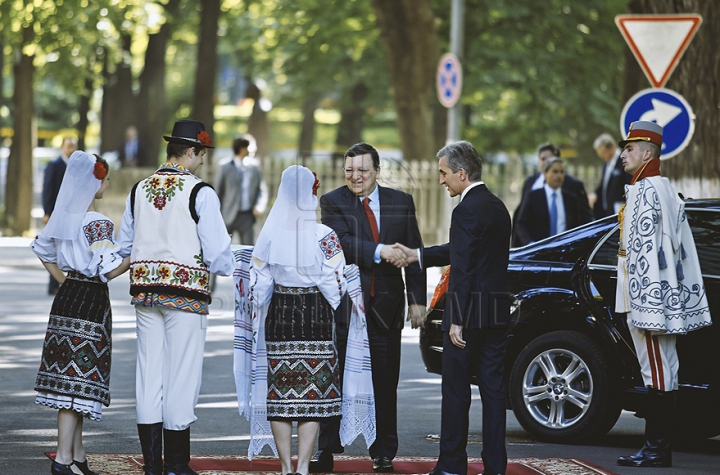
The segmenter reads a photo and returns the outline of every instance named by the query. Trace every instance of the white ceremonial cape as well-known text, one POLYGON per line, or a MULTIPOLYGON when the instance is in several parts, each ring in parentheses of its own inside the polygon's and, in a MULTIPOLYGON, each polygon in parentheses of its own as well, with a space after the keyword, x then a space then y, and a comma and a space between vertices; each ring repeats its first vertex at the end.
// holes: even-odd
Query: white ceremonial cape
MULTIPOLYGON (((269 445, 277 457, 277 451, 266 412, 267 384, 267 355, 264 336, 265 320, 269 304, 257 307, 250 300, 250 266, 253 248, 245 246, 232 246, 237 266, 234 274, 235 302, 234 373, 238 398, 239 413, 250 421, 251 437, 247 456, 251 461, 253 456, 259 454, 265 445, 269 445)), ((342 445, 350 445, 357 436, 362 434, 368 448, 374 442, 376 434, 375 410, 366 319, 362 302, 359 273, 356 265, 345 266, 344 272, 347 282, 347 291, 353 303, 353 308, 348 336, 347 351, 343 377, 342 414, 340 436, 342 445)))
POLYGON ((667 178, 656 176, 643 179, 634 184, 625 186, 626 204, 624 216, 621 247, 626 250, 626 258, 619 257, 616 302, 616 312, 629 314, 629 322, 635 327, 667 334, 683 334, 712 324, 696 247, 684 209, 684 205, 667 178))

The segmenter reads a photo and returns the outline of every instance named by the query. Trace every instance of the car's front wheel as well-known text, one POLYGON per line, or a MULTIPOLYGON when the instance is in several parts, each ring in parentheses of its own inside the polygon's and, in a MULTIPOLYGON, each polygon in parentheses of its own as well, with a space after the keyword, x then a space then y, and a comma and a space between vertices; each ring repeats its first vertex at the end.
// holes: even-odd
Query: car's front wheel
POLYGON ((571 331, 556 331, 541 336, 530 342, 519 355, 512 369, 510 380, 510 390, 514 413, 522 426, 537 439, 553 442, 575 442, 606 434, 616 422, 620 414, 620 407, 613 401, 610 383, 611 371, 606 358, 598 346, 582 333, 571 331))

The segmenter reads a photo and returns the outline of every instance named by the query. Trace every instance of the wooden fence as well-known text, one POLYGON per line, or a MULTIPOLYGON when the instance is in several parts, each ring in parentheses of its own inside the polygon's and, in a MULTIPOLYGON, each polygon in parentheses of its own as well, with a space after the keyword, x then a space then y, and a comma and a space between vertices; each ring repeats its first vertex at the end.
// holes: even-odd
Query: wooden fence
MULTIPOLYGON (((406 162, 382 161, 378 184, 405 191, 413 196, 420 228, 424 243, 430 245, 447 242, 448 237, 450 214, 459 198, 450 199, 445 187, 439 185, 437 164, 435 160, 406 162)), ((511 159, 506 164, 489 163, 483 164, 483 179, 491 191, 503 200, 511 214, 518 205, 524 179, 535 171, 534 167, 524 164, 518 159, 511 159)), ((98 210, 109 216, 119 229, 126 198, 133 184, 151 174, 153 169, 134 168, 112 171, 112 184, 101 201, 97 203, 98 210)), ((328 157, 306 159, 303 164, 318 174, 321 183, 320 194, 330 191, 345 184, 342 162, 335 162, 328 157)), ((270 193, 269 206, 274 202, 283 169, 298 162, 297 160, 275 160, 265 162, 263 172, 270 193)), ((568 166, 568 173, 583 181, 589 194, 595 188, 600 179, 601 165, 596 166, 568 166)), ((212 183, 212 170, 201 170, 204 179, 212 183)), ((257 221, 255 229, 257 236, 264 222, 264 216, 257 221)), ((321 213, 318 208, 318 220, 321 213)))
MULTIPOLYGON (((404 162, 382 161, 378 182, 382 185, 402 190, 413 195, 422 236, 425 244, 430 245, 447 242, 449 226, 449 216, 458 199, 449 199, 446 189, 438 184, 437 160, 404 162)), ((536 171, 534 166, 525 164, 516 156, 511 156, 507 163, 487 163, 483 165, 483 179, 493 193, 502 198, 511 214, 519 204, 521 188, 525 178, 536 171)), ((126 198, 133 184, 151 174, 155 169, 118 169, 111 173, 111 186, 97 205, 98 211, 105 213, 117 224, 115 229, 119 229, 126 198)), ((327 156, 306 159, 302 164, 310 168, 317 173, 321 182, 320 193, 325 193, 345 184, 341 162, 334 162, 327 156)), ((720 196, 720 180, 705 178, 701 179, 685 179, 674 183, 678 191, 689 197, 703 198, 720 196)), ((277 159, 263 163, 263 172, 268 185, 271 206, 275 197, 282 172, 287 166, 297 163, 296 160, 284 160, 277 159)), ((591 193, 599 183, 602 166, 599 161, 596 166, 577 166, 566 163, 566 172, 585 182, 586 192, 591 193)), ((200 169, 201 177, 212 184, 213 168, 200 169)), ((263 216, 256 224, 256 237, 264 222, 263 216)))
MULTIPOLYGON (((446 188, 439 185, 439 177, 437 169, 437 161, 415 161, 409 162, 383 161, 378 179, 378 184, 405 191, 413 196, 420 228, 424 243, 430 245, 447 242, 448 236, 450 213, 460 198, 450 199, 446 188)), ((504 201, 511 215, 519 203, 522 185, 526 177, 535 172, 534 166, 525 165, 519 159, 500 164, 496 163, 483 164, 483 179, 491 191, 504 201)), ((303 164, 315 172, 321 182, 319 194, 325 193, 346 184, 342 168, 343 163, 324 159, 306 159, 303 164)), ((270 194, 270 206, 274 200, 283 169, 298 162, 289 160, 276 160, 265 164, 263 171, 270 194)), ((602 165, 596 166, 568 166, 567 172, 584 182, 588 193, 592 192, 599 182, 602 165)), ((318 209, 318 220, 321 213, 318 209)))

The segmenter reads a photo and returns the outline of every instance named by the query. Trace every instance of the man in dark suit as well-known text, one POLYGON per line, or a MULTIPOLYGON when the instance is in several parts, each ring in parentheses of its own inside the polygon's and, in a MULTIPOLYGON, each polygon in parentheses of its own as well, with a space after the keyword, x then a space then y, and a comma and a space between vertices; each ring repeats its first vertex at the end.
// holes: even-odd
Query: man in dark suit
MULTIPOLYGON (((47 223, 54 209, 57 197, 64 175, 70 155, 77 150, 77 138, 66 136, 63 139, 60 149, 60 155, 46 166, 44 177, 42 193, 42 200, 44 212, 43 221, 43 225, 47 223)), ((59 288, 59 283, 51 274, 48 289, 48 294, 52 295, 56 294, 59 288)))
MULTIPOLYGON (((511 226, 509 213, 503 202, 488 190, 482 179, 482 163, 480 155, 469 142, 461 141, 446 146, 438 152, 440 183, 446 187, 451 197, 461 195, 461 201, 452 212, 449 243, 424 249, 422 256, 423 267, 451 265, 450 277, 442 323, 444 334, 442 361, 442 411, 439 459, 430 475, 467 474, 467 445, 471 396, 470 377, 476 375, 482 401, 483 418, 482 431, 483 446, 482 455, 485 475, 505 473, 507 462, 505 439, 507 392, 503 376, 510 302, 507 285, 507 274, 511 226)), ((414 260, 414 250, 404 249, 409 262, 414 260)))
POLYGON ((632 177, 624 172, 622 161, 620 157, 620 152, 616 146, 616 142, 610 134, 604 133, 596 138, 593 145, 597 154, 604 162, 602 178, 595 192, 595 199, 593 210, 595 219, 600 219, 604 217, 616 214, 624 203, 625 185, 629 185, 632 177))
POLYGON ((146 164, 146 153, 145 148, 139 140, 137 128, 131 125, 127 127, 124 140, 118 148, 118 159, 122 167, 131 167, 142 166, 146 164))
POLYGON ((589 222, 589 217, 583 213, 580 200, 577 195, 561 188, 565 178, 564 165, 561 159, 553 157, 545 161, 544 167, 545 183, 543 187, 529 192, 517 216, 514 226, 521 245, 525 245, 565 231, 589 222))
MULTIPOLYGON (((376 438, 369 450, 375 472, 390 472, 394 470, 392 463, 398 449, 397 420, 397 388, 399 379, 401 344, 401 331, 405 323, 405 303, 407 294, 408 318, 414 329, 424 323, 426 298, 426 273, 416 264, 406 267, 404 283, 401 269, 394 265, 404 265, 404 252, 391 246, 398 242, 414 248, 422 247, 422 243, 412 196, 406 193, 378 185, 376 181, 381 172, 378 151, 367 143, 357 143, 345 153, 345 172, 346 185, 327 193, 320 198, 322 221, 338 234, 348 264, 355 264, 359 267, 366 314, 376 412, 376 438)), ((339 436, 339 420, 321 423, 317 452, 310 463, 310 472, 332 472, 333 454, 343 452, 339 436)), ((336 330, 340 363, 344 363, 351 303, 346 295, 337 312, 336 330)))
POLYGON ((220 200, 223 219, 229 233, 239 233, 240 244, 253 245, 255 241, 253 227, 258 216, 264 214, 268 199, 267 186, 263 178, 262 172, 255 160, 249 157, 249 151, 250 141, 244 137, 237 137, 233 143, 234 157, 219 165, 215 175, 214 186, 220 200))
MULTIPOLYGON (((587 222, 591 221, 593 214, 583 182, 570 175, 565 175, 565 180, 563 184, 563 189, 577 195, 580 202, 581 214, 587 222)), ((544 175, 541 171, 538 172, 526 178, 523 184, 520 203, 513 214, 513 223, 517 223, 517 218, 527 196, 530 191, 542 188, 545 182, 544 175)), ((538 148, 539 171, 543 170, 546 160, 552 157, 560 158, 560 149, 552 143, 543 143, 538 148)), ((516 226, 514 226, 512 236, 512 246, 516 247, 521 245, 516 226)))

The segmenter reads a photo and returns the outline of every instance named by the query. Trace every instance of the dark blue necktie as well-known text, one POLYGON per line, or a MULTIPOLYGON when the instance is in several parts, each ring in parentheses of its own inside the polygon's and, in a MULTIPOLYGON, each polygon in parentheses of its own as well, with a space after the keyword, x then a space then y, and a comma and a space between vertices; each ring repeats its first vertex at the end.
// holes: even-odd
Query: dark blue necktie
POLYGON ((557 211, 556 196, 556 192, 551 193, 551 201, 549 209, 550 225, 550 236, 557 234, 557 222, 558 216, 557 211))

